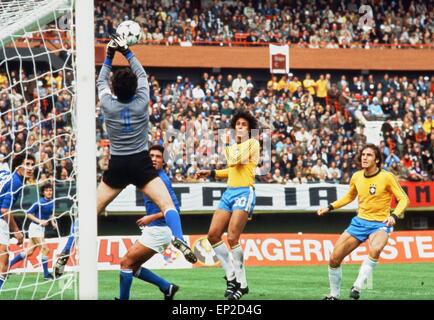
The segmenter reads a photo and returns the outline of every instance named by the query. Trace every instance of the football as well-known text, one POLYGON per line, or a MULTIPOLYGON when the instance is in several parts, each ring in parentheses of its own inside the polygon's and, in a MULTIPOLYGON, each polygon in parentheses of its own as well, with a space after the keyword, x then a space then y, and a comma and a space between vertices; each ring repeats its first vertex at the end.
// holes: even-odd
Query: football
POLYGON ((138 43, 140 39, 142 34, 140 25, 136 22, 135 21, 127 20, 128 21, 124 21, 120 24, 119 25, 116 30, 117 33, 123 36, 127 39, 127 43, 129 46, 134 45, 138 43))

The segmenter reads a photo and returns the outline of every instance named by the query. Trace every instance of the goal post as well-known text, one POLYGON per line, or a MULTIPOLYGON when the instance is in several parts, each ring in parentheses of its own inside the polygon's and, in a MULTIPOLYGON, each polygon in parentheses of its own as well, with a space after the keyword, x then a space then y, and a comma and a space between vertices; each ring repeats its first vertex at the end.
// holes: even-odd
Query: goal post
MULTIPOLYGON (((94 5, 92 0, 5 0, 0 2, 0 77, 1 130, 0 152, 4 153, 3 144, 8 140, 10 146, 5 157, 9 162, 13 155, 27 151, 36 155, 37 174, 31 186, 36 191, 46 180, 54 184, 57 220, 66 219, 79 228, 72 228, 76 244, 66 270, 73 272, 50 282, 41 280, 41 264, 29 259, 7 271, 16 274, 6 281, 4 288, 0 290, 0 298, 29 299, 71 299, 98 300, 96 188, 95 83, 94 40, 94 5), (63 160, 69 161, 71 165, 64 179, 62 165, 63 160), (59 183, 64 185, 63 195, 57 193, 59 183), (56 104, 63 100, 67 106, 63 109, 56 104), (53 151, 48 156, 42 150, 48 147, 53 151), (65 290, 73 290, 75 294, 65 294, 65 290), (18 139, 22 145, 15 149, 18 139), (51 173, 45 169, 51 165, 51 173), (16 121, 23 122, 19 126, 16 121)), ((51 248, 56 248, 49 259, 50 268, 54 266, 68 236, 57 232, 55 239, 46 239, 51 248)), ((28 210, 29 205, 23 195, 11 212, 18 217, 28 210)), ((12 259, 24 249, 11 243, 8 253, 12 259)), ((22 226, 27 238, 28 221, 24 220, 22 226)))
POLYGON ((78 168, 77 187, 79 218, 79 296, 80 300, 98 300, 97 243, 96 189, 96 143, 95 126, 95 88, 94 27, 94 8, 93 1, 76 0, 76 38, 77 92, 77 164, 78 168))

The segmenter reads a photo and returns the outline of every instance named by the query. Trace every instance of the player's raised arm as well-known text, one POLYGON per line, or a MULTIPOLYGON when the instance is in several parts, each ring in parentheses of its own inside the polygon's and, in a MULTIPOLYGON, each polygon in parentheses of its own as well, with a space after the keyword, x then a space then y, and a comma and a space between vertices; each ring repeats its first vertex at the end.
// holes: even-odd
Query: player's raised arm
POLYGON ((106 105, 110 100, 112 96, 112 92, 111 92, 109 83, 110 73, 112 69, 112 61, 114 57, 116 51, 117 45, 112 39, 107 46, 106 53, 106 57, 104 61, 103 65, 100 71, 97 81, 98 97, 101 102, 106 105))
POLYGON ((356 198, 357 194, 357 190, 355 186, 354 179, 354 174, 350 181, 350 187, 348 191, 345 195, 345 196, 335 201, 328 206, 329 207, 319 209, 317 212, 318 215, 323 215, 331 211, 332 210, 340 208, 350 203, 356 198))
POLYGON ((229 146, 225 148, 225 153, 227 161, 229 166, 232 166, 240 164, 246 164, 250 162, 259 163, 259 155, 260 149, 259 142, 255 139, 250 139, 248 145, 238 145, 236 150, 229 146))

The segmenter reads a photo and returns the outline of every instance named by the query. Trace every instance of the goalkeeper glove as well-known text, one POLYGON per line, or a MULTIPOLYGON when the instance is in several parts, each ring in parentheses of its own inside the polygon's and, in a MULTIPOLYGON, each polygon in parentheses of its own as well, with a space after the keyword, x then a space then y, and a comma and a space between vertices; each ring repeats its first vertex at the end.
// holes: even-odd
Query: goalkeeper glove
POLYGON ((107 46, 106 54, 107 58, 111 58, 109 59, 113 60, 115 53, 117 49, 117 44, 112 40, 111 39, 107 46))
POLYGON ((131 52, 128 46, 127 41, 124 37, 118 34, 113 34, 112 37, 113 40, 117 46, 117 50, 119 51, 125 56, 130 52, 131 52))

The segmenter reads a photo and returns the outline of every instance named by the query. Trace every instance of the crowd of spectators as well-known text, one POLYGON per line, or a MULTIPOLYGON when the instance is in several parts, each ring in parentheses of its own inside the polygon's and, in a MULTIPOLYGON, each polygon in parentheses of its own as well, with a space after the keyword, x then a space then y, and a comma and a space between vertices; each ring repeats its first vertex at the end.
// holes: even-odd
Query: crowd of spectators
MULTIPOLYGON (((409 79, 405 76, 385 75, 379 79, 371 75, 353 77, 350 81, 344 74, 334 82, 330 74, 322 74, 315 80, 307 73, 303 77, 291 74, 280 77, 275 76, 263 85, 256 83, 250 75, 237 74, 236 76, 204 73, 200 81, 192 83, 189 78, 179 75, 172 82, 160 83, 154 76, 150 76, 151 91, 149 140, 151 144, 160 144, 166 147, 167 173, 176 182, 189 182, 198 181, 194 174, 200 169, 216 169, 224 167, 218 131, 229 128, 231 115, 239 108, 245 108, 254 114, 259 121, 262 130, 260 140, 266 150, 265 137, 270 138, 271 154, 262 154, 261 174, 257 176, 257 182, 292 183, 312 183, 317 182, 348 183, 352 173, 358 168, 354 157, 362 145, 367 142, 364 126, 371 119, 383 119, 381 148, 385 162, 385 169, 392 171, 402 180, 421 181, 432 180, 434 176, 433 160, 434 144, 434 76, 430 79, 424 76, 409 79)), ((108 142, 99 102, 97 108, 97 125, 99 172, 107 168, 109 156, 108 142)))
POLYGON ((43 183, 47 182, 68 183, 73 180, 73 161, 75 150, 75 140, 72 125, 72 112, 71 108, 72 98, 72 87, 73 75, 71 71, 47 72, 32 73, 22 69, 20 75, 18 70, 10 70, 9 74, 0 71, 0 170, 10 170, 10 166, 12 155, 27 152, 35 156, 38 166, 34 172, 34 176, 28 183, 43 183))
MULTIPOLYGON (((293 183, 308 183, 319 182, 348 183, 351 175, 357 168, 354 156, 367 139, 365 129, 368 120, 383 120, 381 147, 385 161, 384 167, 404 180, 421 181, 434 179, 433 159, 434 149, 434 77, 419 75, 415 77, 385 73, 381 75, 366 74, 349 77, 344 73, 339 77, 323 74, 313 77, 309 74, 296 73, 280 76, 274 75, 267 83, 261 83, 248 74, 214 74, 204 73, 198 82, 179 74, 173 81, 163 82, 150 75, 151 91, 149 141, 166 146, 167 170, 174 182, 197 181, 195 174, 199 168, 214 169, 224 167, 218 131, 228 129, 231 116, 238 108, 246 108, 258 119, 262 131, 260 138, 264 151, 270 142, 270 154, 264 154, 258 182, 293 183)), ((348 43, 361 41, 365 35, 355 28, 354 18, 357 14, 358 1, 246 1, 213 1, 207 9, 193 8, 191 1, 173 0, 150 1, 135 0, 131 1, 97 1, 95 14, 97 33, 103 38, 107 37, 121 21, 133 18, 144 27, 145 39, 214 40, 233 40, 236 33, 258 34, 256 38, 251 37, 247 41, 275 41, 270 38, 312 46, 317 34, 320 42, 334 40, 341 47, 343 30, 348 31, 348 43), (160 34, 156 39, 154 35, 158 29, 160 34)), ((34 178, 39 181, 51 180, 68 181, 74 177, 73 162, 75 149, 71 111, 73 74, 65 70, 57 72, 46 71, 35 74, 31 69, 1 68, 0 73, 0 169, 7 169, 12 154, 28 150, 36 156, 39 165, 34 178)), ((382 43, 409 43, 403 35, 417 35, 420 43, 430 43, 433 29, 433 1, 372 1, 376 27, 366 40, 382 43)), ((99 102, 96 109, 98 152, 97 157, 98 177, 107 169, 110 154, 109 143, 99 102)))
POLYGON ((95 38, 108 39, 123 20, 133 20, 139 23, 143 30, 142 43, 156 43, 169 45, 182 43, 223 44, 238 42, 246 42, 254 44, 279 43, 290 43, 301 47, 316 48, 335 48, 370 47, 380 45, 392 47, 423 47, 432 45, 434 32, 434 0, 416 0, 412 1, 398 0, 366 1, 353 0, 347 1, 313 0, 302 1, 298 0, 286 1, 282 0, 220 1, 203 1, 195 7, 191 0, 170 0, 148 1, 144 0, 118 1, 97 0, 95 7, 95 38), (366 20, 366 15, 359 12, 361 5, 367 3, 372 10, 372 19, 366 20))
MULTIPOLYGON (((380 145, 384 159, 384 168, 394 173, 402 180, 425 181, 434 179, 433 157, 434 151, 434 76, 430 79, 422 75, 412 78, 384 73, 381 77, 358 75, 349 80, 345 75, 333 80, 330 74, 321 74, 316 80, 309 74, 292 74, 272 77, 267 83, 258 83, 248 74, 226 75, 204 73, 199 81, 193 82, 179 74, 173 81, 163 83, 151 75, 149 79, 151 90, 149 140, 151 144, 161 144, 166 147, 167 173, 176 182, 190 182, 197 181, 195 173, 201 168, 216 169, 224 167, 218 130, 228 129, 231 116, 237 108, 245 108, 252 112, 259 121, 261 132, 260 139, 265 151, 268 138, 271 154, 262 154, 261 175, 257 176, 257 182, 292 183, 310 183, 319 182, 348 183, 352 174, 357 168, 354 155, 367 140, 364 127, 368 120, 377 119, 384 121, 381 128, 382 140, 380 145)), ((66 90, 71 84, 71 74, 60 72, 53 74, 43 73, 36 76, 22 71, 20 83, 17 71, 13 70, 8 75, 0 72, 0 164, 2 169, 7 167, 12 152, 18 153, 26 149, 35 155, 39 164, 35 179, 42 181, 48 179, 60 181, 69 181, 73 175, 74 139, 72 133, 71 90, 66 90)), ((107 168, 110 154, 109 143, 99 102, 97 106, 98 176, 107 168)))

